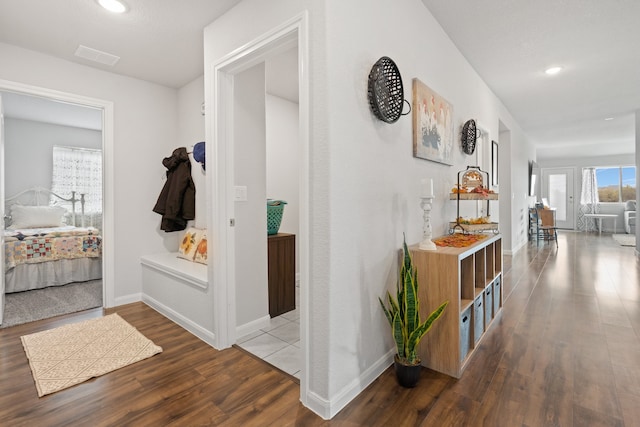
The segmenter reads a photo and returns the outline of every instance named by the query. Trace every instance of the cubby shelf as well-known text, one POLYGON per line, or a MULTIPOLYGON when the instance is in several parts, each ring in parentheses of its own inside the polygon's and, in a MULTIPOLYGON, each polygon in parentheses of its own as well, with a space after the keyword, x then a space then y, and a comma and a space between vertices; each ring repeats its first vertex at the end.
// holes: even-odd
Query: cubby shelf
POLYGON ((420 315, 423 320, 444 301, 450 301, 443 315, 421 341, 419 353, 423 366, 459 378, 478 344, 491 323, 502 307, 502 235, 496 234, 465 248, 438 247, 436 251, 424 251, 415 246, 410 248, 418 276, 420 303, 420 315))

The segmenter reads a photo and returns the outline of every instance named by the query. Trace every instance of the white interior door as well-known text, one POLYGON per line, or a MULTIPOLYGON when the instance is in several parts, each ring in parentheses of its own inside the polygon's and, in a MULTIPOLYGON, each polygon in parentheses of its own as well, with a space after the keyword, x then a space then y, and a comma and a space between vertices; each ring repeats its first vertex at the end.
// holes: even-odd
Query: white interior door
POLYGON ((556 209, 556 224, 558 228, 567 229, 575 229, 574 192, 574 169, 570 168, 556 168, 554 169, 545 169, 543 172, 543 197, 547 198, 549 206, 556 209))
POLYGON ((234 191, 239 190, 239 196, 234 203, 235 226, 233 231, 235 238, 236 327, 243 328, 268 317, 268 287, 266 217, 266 157, 265 100, 265 64, 263 62, 234 75, 234 123, 233 159, 234 191))
MULTIPOLYGON (((4 258, 5 254, 4 247, 4 233, 0 233, 0 313, 0 325, 3 321, 5 298, 5 284, 4 265, 5 263, 4 258)), ((2 101, 2 97, 0 94, 0 170, 4 171, 4 115, 2 101)), ((4 223, 5 209, 4 202, 5 198, 4 189, 4 173, 0 173, 0 215, 3 219, 2 229, 4 230, 4 223)))

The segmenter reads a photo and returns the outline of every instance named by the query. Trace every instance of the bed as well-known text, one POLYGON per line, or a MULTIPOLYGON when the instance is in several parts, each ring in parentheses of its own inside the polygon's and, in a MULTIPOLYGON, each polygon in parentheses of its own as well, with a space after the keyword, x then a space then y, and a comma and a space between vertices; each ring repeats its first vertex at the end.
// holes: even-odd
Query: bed
POLYGON ((102 277, 102 238, 98 229, 93 227, 84 227, 84 197, 73 192, 70 197, 63 197, 43 188, 31 188, 5 200, 4 248, 5 254, 5 293, 10 293, 99 279, 102 277), (76 212, 79 203, 81 212, 76 212))

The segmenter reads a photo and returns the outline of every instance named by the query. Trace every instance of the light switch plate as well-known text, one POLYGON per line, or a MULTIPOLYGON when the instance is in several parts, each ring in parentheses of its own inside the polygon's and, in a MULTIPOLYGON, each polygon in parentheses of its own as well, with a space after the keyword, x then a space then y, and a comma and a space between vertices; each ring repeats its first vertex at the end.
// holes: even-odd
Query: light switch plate
POLYGON ((245 186, 234 186, 235 190, 234 201, 247 201, 247 187, 245 186))

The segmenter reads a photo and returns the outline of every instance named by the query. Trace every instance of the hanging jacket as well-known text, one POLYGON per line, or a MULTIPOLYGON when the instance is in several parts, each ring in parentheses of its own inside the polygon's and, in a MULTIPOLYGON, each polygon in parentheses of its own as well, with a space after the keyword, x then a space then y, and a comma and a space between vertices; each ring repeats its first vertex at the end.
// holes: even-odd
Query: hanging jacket
POLYGON ((188 220, 193 220, 195 217, 195 186, 191 176, 191 164, 187 151, 185 147, 181 147, 174 150, 171 156, 163 159, 162 163, 167 169, 166 175, 167 179, 161 191, 153 211, 163 216, 160 228, 166 232, 185 230, 188 220))

